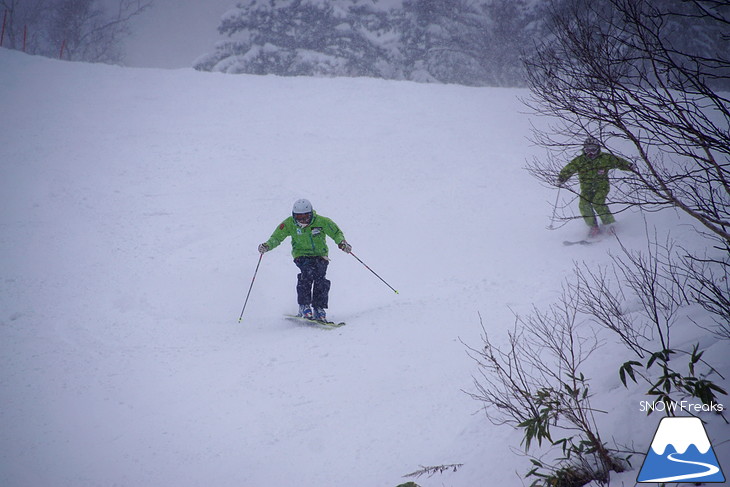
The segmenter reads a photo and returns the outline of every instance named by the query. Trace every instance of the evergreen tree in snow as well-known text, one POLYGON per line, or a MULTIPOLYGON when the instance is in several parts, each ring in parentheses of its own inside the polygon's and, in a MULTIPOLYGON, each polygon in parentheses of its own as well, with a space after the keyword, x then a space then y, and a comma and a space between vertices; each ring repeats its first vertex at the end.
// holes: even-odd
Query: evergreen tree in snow
MULTIPOLYGON (((218 31, 228 38, 217 45, 214 52, 198 59, 193 66, 200 70, 258 74, 335 76, 363 76, 484 86, 519 86, 525 84, 522 59, 535 51, 535 45, 552 37, 548 19, 570 9, 586 9, 590 5, 580 0, 552 0, 548 3, 529 0, 320 0, 245 0, 223 17, 218 31)), ((727 25, 713 21, 710 6, 723 3, 715 0, 656 0, 657 11, 670 14, 662 16, 661 21, 670 23, 668 40, 676 49, 694 53, 700 61, 726 51, 727 25)), ((591 8, 611 9, 608 4, 590 4, 591 8)))
POLYGON ((489 67, 485 84, 492 86, 518 86, 524 84, 524 78, 522 62, 522 56, 541 36, 542 23, 540 13, 535 7, 531 7, 526 0, 492 0, 481 7, 487 19, 488 25, 484 30, 484 34, 480 41, 481 54, 480 59, 482 65, 489 67))
POLYGON ((372 1, 354 0, 342 0, 338 2, 319 0, 249 0, 240 4, 224 16, 219 27, 219 33, 229 36, 229 40, 219 43, 215 52, 199 59, 194 65, 196 69, 238 73, 290 75, 326 75, 391 77, 393 72, 388 63, 389 51, 387 47, 388 31, 388 18, 386 13, 375 8, 372 1))
POLYGON ((480 61, 487 20, 479 8, 479 4, 468 0, 455 0, 448 2, 437 0, 406 0, 403 5, 403 19, 401 23, 404 66, 408 79, 425 82, 457 83, 471 85, 482 85, 488 77, 488 67, 480 61))
POLYGON ((215 51, 198 59, 193 66, 199 70, 257 74, 355 76, 372 76, 390 79, 406 79, 424 82, 456 83, 470 85, 513 85, 521 83, 519 54, 525 39, 523 32, 535 26, 525 0, 401 0, 247 0, 224 15, 218 31, 228 38, 217 45, 215 51))

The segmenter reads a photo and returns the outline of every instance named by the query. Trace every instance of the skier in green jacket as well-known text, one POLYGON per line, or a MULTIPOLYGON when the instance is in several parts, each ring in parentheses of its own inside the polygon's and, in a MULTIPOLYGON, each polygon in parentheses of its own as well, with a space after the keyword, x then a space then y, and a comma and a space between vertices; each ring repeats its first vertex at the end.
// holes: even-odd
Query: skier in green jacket
POLYGON ((627 171, 632 168, 631 163, 610 153, 602 153, 600 143, 594 137, 589 137, 584 141, 583 153, 572 160, 561 170, 558 176, 558 183, 560 187, 567 182, 571 176, 577 173, 580 185, 579 210, 584 220, 589 227, 589 237, 594 237, 600 234, 601 230, 596 217, 598 216, 603 224, 608 226, 614 223, 615 219, 605 201, 610 190, 609 171, 615 169, 627 171))
POLYGON ((317 214, 308 200, 299 198, 293 205, 292 216, 285 219, 274 231, 267 241, 259 245, 258 250, 262 254, 277 247, 287 237, 291 237, 292 251, 294 262, 300 270, 296 286, 299 309, 298 316, 319 321, 326 321, 326 308, 328 308, 328 295, 330 287, 330 281, 326 279, 326 273, 329 262, 326 240, 327 235, 346 253, 350 253, 352 247, 345 239, 343 232, 331 219, 317 214))

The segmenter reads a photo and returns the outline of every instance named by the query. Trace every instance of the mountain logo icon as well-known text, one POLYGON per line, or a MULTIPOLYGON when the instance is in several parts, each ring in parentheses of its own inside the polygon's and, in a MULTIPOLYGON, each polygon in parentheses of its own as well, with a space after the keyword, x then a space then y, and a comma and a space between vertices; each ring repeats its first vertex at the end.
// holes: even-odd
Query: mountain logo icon
POLYGON ((725 479, 705 429, 700 419, 695 417, 664 417, 658 427, 637 479, 637 483, 688 482, 723 483, 725 479))

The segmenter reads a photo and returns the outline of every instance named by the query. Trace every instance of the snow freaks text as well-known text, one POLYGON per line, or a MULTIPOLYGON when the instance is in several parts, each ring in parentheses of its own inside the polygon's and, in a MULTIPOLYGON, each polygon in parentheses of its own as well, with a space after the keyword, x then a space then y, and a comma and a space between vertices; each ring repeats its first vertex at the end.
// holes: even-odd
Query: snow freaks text
POLYGON ((695 414, 703 412, 708 412, 721 413, 726 409, 723 404, 712 402, 708 404, 699 404, 691 402, 685 400, 681 401, 666 401, 658 400, 656 401, 640 401, 639 406, 641 412, 646 412, 650 413, 655 411, 660 412, 679 413, 683 412, 691 414, 695 414))

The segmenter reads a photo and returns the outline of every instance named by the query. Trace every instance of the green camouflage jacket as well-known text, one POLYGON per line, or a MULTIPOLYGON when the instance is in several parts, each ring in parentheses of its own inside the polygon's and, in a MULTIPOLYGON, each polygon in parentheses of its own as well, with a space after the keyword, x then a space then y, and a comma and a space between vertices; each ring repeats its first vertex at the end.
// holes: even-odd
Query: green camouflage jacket
POLYGON ((584 154, 579 155, 564 167, 559 174, 558 179, 559 183, 564 183, 573 175, 577 173, 582 191, 596 190, 609 187, 609 171, 613 169, 630 170, 632 164, 624 159, 609 153, 601 153, 592 160, 584 154))

